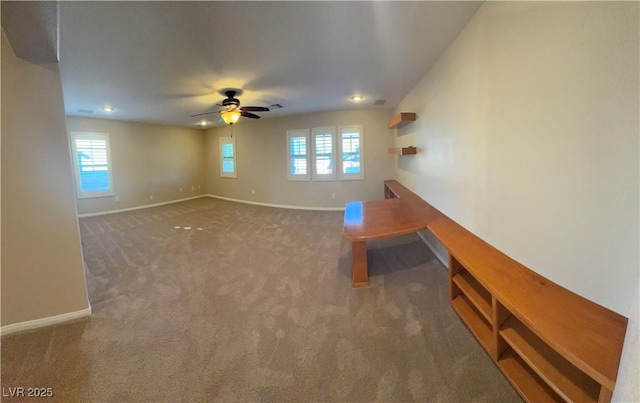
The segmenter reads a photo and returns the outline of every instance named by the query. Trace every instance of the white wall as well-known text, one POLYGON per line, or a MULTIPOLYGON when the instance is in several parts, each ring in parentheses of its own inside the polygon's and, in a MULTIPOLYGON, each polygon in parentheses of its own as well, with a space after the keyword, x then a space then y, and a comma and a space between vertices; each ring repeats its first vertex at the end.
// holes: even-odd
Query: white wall
POLYGON ((73 117, 67 117, 67 126, 69 131, 109 133, 111 154, 114 196, 77 200, 79 214, 88 214, 125 209, 189 198, 205 194, 204 165, 204 130, 161 125, 113 120, 73 117))
POLYGON ((613 402, 636 402, 640 401, 640 287, 637 287, 634 296, 625 338, 616 386, 612 399, 613 402))
POLYGON ((2 255, 1 324, 4 332, 7 326, 73 313, 88 314, 90 310, 87 296, 74 193, 72 170, 65 123, 61 83, 57 63, 37 65, 16 58, 3 30, 2 32, 1 84, 2 134, 2 213, 2 255))
POLYGON ((215 128, 208 130, 206 136, 206 165, 205 172, 208 194, 259 203, 303 207, 343 208, 348 201, 379 199, 383 198, 383 180, 393 178, 392 162, 394 157, 387 153, 393 141, 393 133, 387 129, 387 123, 391 117, 391 110, 346 110, 338 111, 299 115, 255 121, 245 119, 235 125, 215 128), (365 180, 341 181, 315 181, 307 182, 287 180, 287 154, 286 131, 288 130, 342 125, 363 125, 363 137, 365 180), (237 155, 237 178, 220 178, 219 157, 219 138, 229 136, 232 132, 236 139, 237 155), (251 190, 257 191, 252 195, 251 190))
POLYGON ((396 146, 418 145, 419 155, 398 159, 396 178, 437 208, 503 252, 551 280, 622 315, 628 315, 639 274, 639 65, 639 3, 541 2, 489 2, 484 4, 444 55, 401 103, 396 111, 417 111, 418 120, 397 132, 396 146))

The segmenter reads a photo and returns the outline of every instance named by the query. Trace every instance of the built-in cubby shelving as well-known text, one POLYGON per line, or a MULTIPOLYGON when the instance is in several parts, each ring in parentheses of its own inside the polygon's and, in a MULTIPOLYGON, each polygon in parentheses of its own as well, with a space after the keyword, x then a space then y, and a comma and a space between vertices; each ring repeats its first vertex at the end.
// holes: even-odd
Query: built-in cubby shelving
POLYGON ((525 400, 531 402, 564 402, 564 400, 551 389, 512 349, 507 349, 501 356, 498 361, 498 366, 504 374, 512 383, 514 387, 525 400))
POLYGON ((486 350, 490 349, 492 337, 492 327, 490 323, 485 320, 475 307, 463 293, 451 301, 453 307, 479 342, 486 350))
POLYGON ((491 315, 492 310, 491 301, 491 296, 467 271, 463 269, 451 279, 453 282, 473 305, 489 323, 492 320, 491 315))
POLYGON ((510 317, 500 329, 499 334, 518 355, 524 358, 532 370, 550 386, 563 400, 579 402, 597 401, 600 387, 598 383, 565 359, 539 338, 515 317, 510 317))
POLYGON ((448 218, 431 222, 427 227, 449 251, 449 290, 452 307, 506 377, 525 400, 533 402, 559 401, 574 402, 609 402, 612 396, 626 325, 624 317, 579 296, 542 277, 504 255, 448 218))
POLYGON ((599 398, 600 386, 597 382, 564 358, 546 343, 494 298, 491 294, 454 256, 450 256, 450 292, 452 306, 479 342, 493 357, 497 357, 497 363, 519 392, 528 399, 535 401, 597 402, 599 398), (503 323, 497 323, 497 316, 505 318, 503 323), (494 310, 503 314, 494 316, 494 310))

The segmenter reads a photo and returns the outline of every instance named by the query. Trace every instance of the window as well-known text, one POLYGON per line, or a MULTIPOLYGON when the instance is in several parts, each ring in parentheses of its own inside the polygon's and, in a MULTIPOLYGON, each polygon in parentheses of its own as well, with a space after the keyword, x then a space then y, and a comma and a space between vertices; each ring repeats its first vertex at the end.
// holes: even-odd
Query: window
POLYGON ((287 131, 287 158, 288 180, 310 180, 309 159, 309 129, 302 129, 300 130, 293 130, 287 131))
POLYGON ((363 152, 363 143, 362 126, 341 126, 339 129, 340 153, 340 169, 339 176, 341 180, 360 180, 364 179, 363 152))
POLYGON ((220 145, 220 173, 221 177, 237 178, 236 153, 236 145, 234 137, 222 137, 219 139, 220 145))
POLYGON ((363 151, 363 129, 361 125, 339 126, 337 140, 335 127, 328 127, 292 130, 287 131, 287 158, 288 180, 313 181, 330 180, 364 180, 363 151))
POLYGON ((336 178, 334 143, 335 128, 331 127, 324 128, 312 128, 313 154, 313 180, 335 180, 336 178))
POLYGON ((109 134, 103 133, 72 132, 71 134, 77 192, 78 198, 89 198, 109 196, 113 196, 113 187, 111 163, 109 139, 109 134))

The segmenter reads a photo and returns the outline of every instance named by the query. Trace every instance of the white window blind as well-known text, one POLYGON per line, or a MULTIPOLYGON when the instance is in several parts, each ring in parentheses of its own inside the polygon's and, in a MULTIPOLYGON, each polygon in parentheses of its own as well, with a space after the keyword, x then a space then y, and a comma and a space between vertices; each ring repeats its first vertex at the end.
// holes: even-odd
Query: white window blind
POLYGON ((71 132, 72 144, 72 150, 75 162, 74 165, 76 180, 76 185, 78 198, 87 198, 109 196, 113 195, 112 176, 110 157, 110 152, 109 135, 106 133, 97 133, 71 132))
POLYGON ((236 153, 236 145, 234 137, 221 137, 219 141, 220 141, 220 175, 224 177, 237 178, 236 153))
POLYGON ((341 166, 339 175, 341 180, 355 180, 364 179, 363 152, 363 143, 362 126, 339 126, 340 150, 340 158, 341 166))
POLYGON ((293 130, 287 131, 287 155, 288 161, 287 166, 288 172, 287 176, 289 180, 310 180, 309 159, 309 129, 303 129, 301 130, 293 130))
POLYGON ((327 127, 323 128, 312 128, 313 148, 313 163, 314 167, 313 176, 314 180, 336 180, 334 136, 335 134, 335 128, 331 127, 327 127))

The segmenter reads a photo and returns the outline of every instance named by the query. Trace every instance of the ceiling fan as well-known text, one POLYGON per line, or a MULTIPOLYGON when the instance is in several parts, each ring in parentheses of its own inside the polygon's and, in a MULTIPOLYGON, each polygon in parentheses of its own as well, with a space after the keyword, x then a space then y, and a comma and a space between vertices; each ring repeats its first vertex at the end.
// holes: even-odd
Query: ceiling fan
POLYGON ((257 106, 248 106, 240 107, 240 100, 234 97, 242 90, 235 90, 229 89, 223 91, 227 98, 222 101, 222 103, 216 105, 224 107, 221 110, 191 115, 191 117, 195 117, 215 113, 220 113, 221 117, 224 121, 226 123, 231 125, 237 122, 241 116, 253 119, 258 119, 261 117, 251 112, 264 112, 269 111, 269 108, 257 106))

